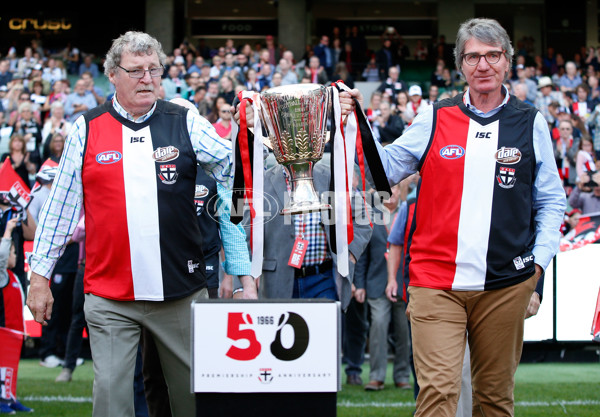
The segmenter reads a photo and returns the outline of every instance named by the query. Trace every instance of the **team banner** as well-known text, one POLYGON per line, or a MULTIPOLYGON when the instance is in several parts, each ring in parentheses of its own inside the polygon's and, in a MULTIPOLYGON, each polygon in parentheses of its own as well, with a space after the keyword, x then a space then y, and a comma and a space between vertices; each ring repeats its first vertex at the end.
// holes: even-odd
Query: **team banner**
POLYGON ((0 193, 6 195, 12 206, 19 212, 25 213, 25 211, 31 199, 30 194, 30 188, 14 170, 10 161, 7 156, 0 170, 0 193))
POLYGON ((16 389, 19 360, 20 358, 23 340, 22 333, 6 328, 0 326, 0 398, 7 400, 16 399, 16 389))
POLYGON ((340 388, 340 303, 329 301, 313 302, 237 302, 204 301, 192 304, 193 332, 192 382, 194 393, 232 393, 337 392, 340 388))
POLYGON ((600 213, 594 213, 581 216, 577 225, 562 238, 560 242, 560 252, 576 249, 592 243, 596 243, 600 241, 600 213))

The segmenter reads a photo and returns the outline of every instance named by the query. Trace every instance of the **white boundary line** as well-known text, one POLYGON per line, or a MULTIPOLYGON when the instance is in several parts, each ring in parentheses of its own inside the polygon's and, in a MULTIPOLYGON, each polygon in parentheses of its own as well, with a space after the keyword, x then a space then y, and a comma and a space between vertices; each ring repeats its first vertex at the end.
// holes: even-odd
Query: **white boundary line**
MULTIPOLYGON (((514 403, 516 407, 528 407, 575 406, 600 405, 600 400, 557 400, 553 401, 522 401, 514 403)), ((381 402, 375 402, 357 403, 346 401, 342 401, 337 404, 338 407, 353 408, 402 408, 416 407, 414 402, 395 402, 391 403, 381 402)), ((20 399, 26 402, 32 401, 37 402, 54 402, 77 403, 92 403, 92 397, 54 396, 27 396, 20 399)))

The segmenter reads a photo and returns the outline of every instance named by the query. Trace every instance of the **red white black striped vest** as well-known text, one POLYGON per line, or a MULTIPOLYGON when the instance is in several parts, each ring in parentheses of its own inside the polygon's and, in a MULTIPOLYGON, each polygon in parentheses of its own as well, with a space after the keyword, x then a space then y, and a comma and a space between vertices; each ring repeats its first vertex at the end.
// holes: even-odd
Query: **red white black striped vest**
POLYGON ((86 267, 84 291, 103 297, 118 300, 166 300, 184 297, 206 286, 204 261, 202 255, 202 241, 197 221, 194 200, 196 169, 196 158, 186 125, 186 109, 160 100, 152 116, 143 123, 133 123, 120 116, 109 101, 85 114, 87 135, 83 161, 82 176, 86 229, 86 267))
POLYGON ((410 285, 445 290, 486 290, 506 287, 523 281, 532 275, 535 269, 532 251, 535 236, 532 199, 532 188, 534 180, 535 158, 533 147, 533 125, 537 110, 511 96, 504 108, 492 117, 484 118, 475 115, 465 107, 462 95, 435 104, 432 133, 427 149, 420 162, 421 182, 416 212, 416 227, 410 247, 410 285))

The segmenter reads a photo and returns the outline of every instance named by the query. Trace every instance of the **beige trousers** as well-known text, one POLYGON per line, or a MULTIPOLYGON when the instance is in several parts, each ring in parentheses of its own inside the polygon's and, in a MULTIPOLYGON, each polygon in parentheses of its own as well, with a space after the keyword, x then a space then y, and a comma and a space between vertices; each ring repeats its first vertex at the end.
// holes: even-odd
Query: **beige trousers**
POLYGON ((415 366, 420 388, 415 417, 455 417, 461 384, 461 373, 467 334, 470 347, 473 396, 473 416, 514 416, 514 377, 522 351, 524 322, 527 307, 537 281, 531 278, 521 283, 504 289, 485 291, 447 291, 409 286, 410 302, 410 315, 415 366))

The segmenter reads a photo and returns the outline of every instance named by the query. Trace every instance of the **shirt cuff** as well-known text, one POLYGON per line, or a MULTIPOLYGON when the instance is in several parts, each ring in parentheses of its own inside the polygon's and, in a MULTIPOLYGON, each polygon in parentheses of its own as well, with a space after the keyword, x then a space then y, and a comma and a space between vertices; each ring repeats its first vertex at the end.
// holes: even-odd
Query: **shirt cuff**
POLYGON ((33 253, 29 252, 27 255, 28 262, 30 266, 31 271, 44 277, 50 279, 51 275, 56 263, 56 261, 52 259, 42 257, 33 253))
POLYGON ((222 264, 223 269, 227 274, 231 275, 242 276, 251 274, 251 267, 250 263, 242 262, 234 262, 225 260, 222 264))

